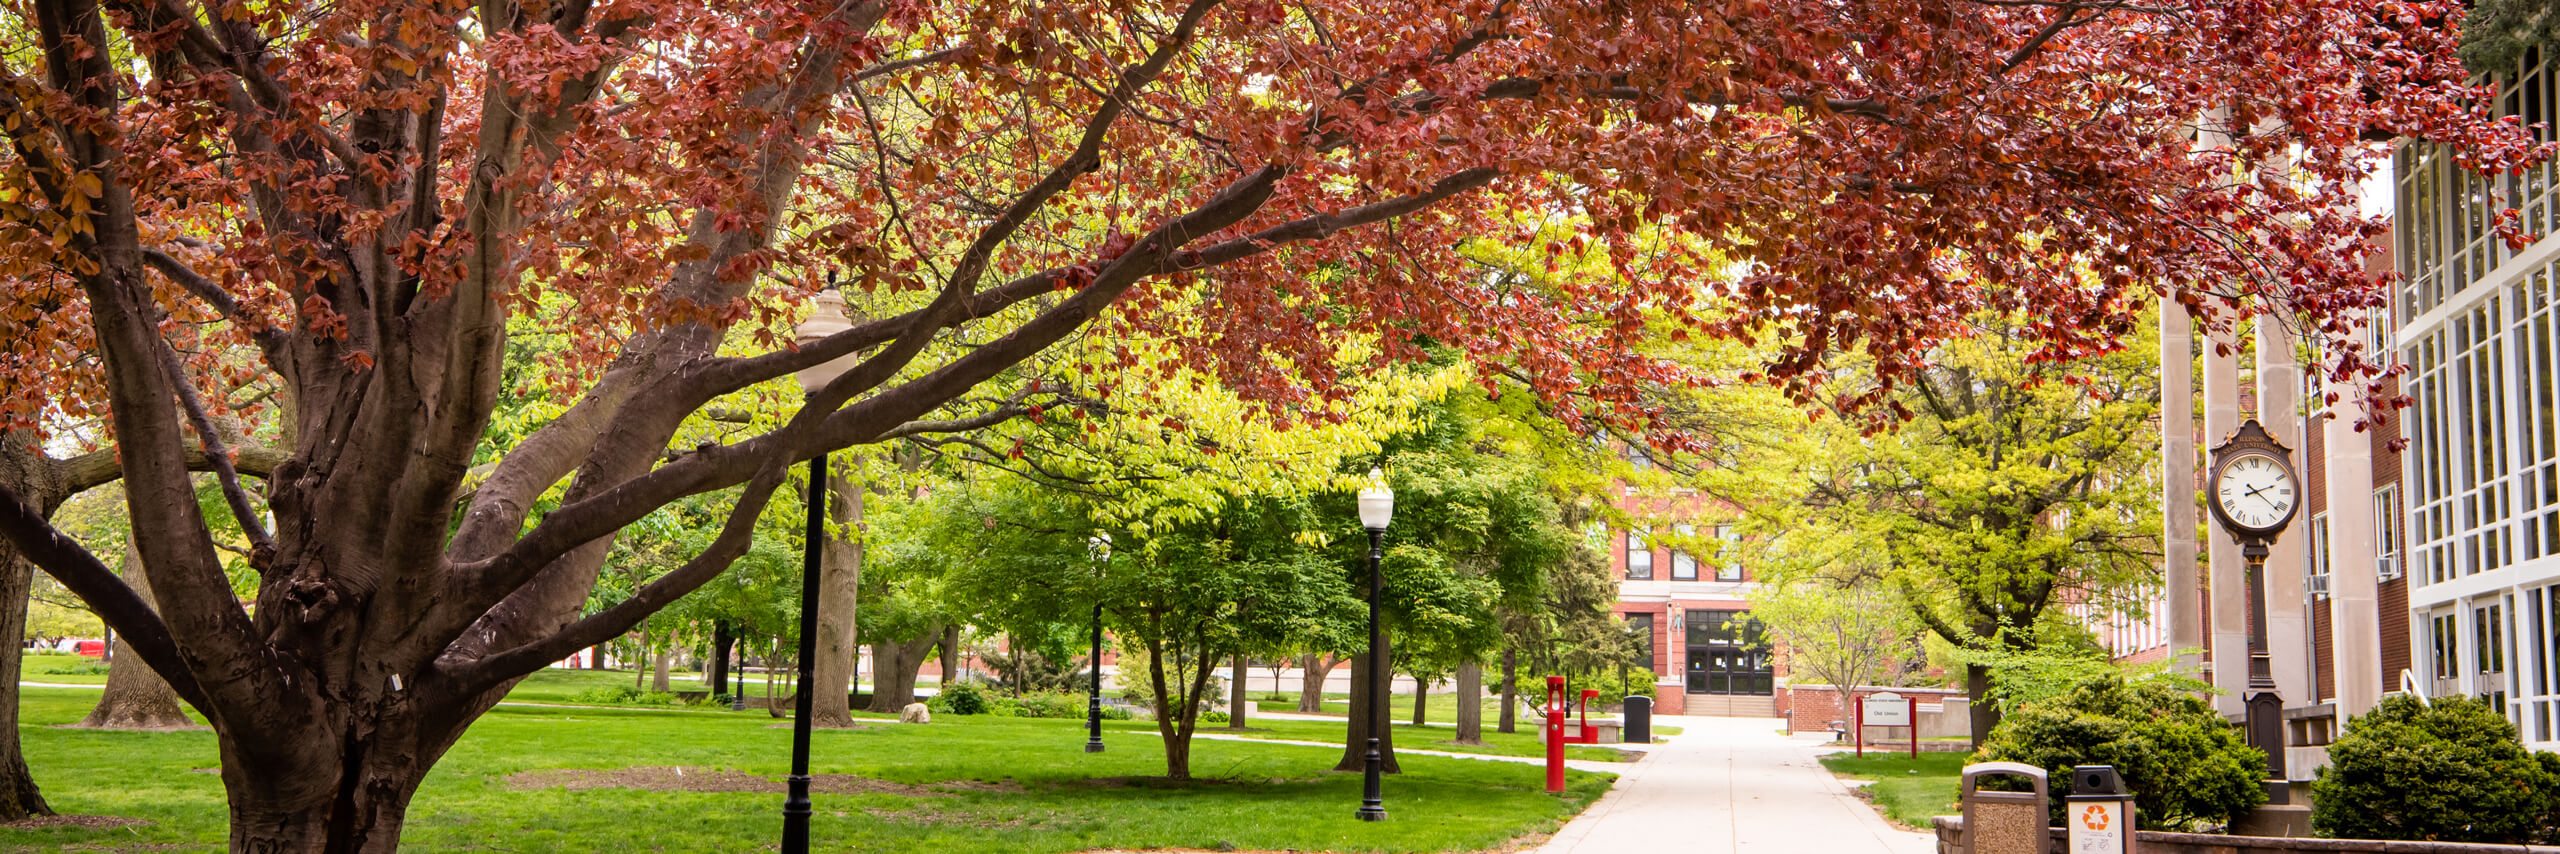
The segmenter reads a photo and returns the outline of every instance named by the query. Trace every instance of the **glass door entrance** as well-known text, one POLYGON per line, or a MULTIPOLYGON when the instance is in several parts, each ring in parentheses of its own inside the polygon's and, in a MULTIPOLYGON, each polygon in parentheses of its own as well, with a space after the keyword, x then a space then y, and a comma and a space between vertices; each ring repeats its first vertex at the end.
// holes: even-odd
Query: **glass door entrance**
POLYGON ((1693 694, 1772 695, 1775 677, 1769 652, 1762 648, 1762 628, 1743 610, 1699 610, 1689 612, 1686 621, 1687 662, 1686 691, 1693 694))

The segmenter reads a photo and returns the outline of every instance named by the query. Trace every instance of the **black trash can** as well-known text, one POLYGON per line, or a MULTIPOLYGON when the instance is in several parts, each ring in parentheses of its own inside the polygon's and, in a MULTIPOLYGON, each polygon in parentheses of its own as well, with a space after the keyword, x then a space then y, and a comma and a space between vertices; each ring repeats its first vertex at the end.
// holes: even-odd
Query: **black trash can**
POLYGON ((1632 695, 1625 698, 1623 710, 1622 742, 1637 744, 1650 744, 1653 740, 1651 734, 1651 720, 1653 696, 1632 695))

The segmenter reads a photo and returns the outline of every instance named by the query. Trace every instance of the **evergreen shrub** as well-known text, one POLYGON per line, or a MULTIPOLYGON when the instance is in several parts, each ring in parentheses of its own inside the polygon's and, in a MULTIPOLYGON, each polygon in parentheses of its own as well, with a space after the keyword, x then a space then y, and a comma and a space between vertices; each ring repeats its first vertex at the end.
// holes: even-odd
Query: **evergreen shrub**
POLYGON ((990 706, 988 697, 983 688, 973 681, 957 681, 943 687, 938 696, 942 700, 944 708, 952 714, 961 715, 976 715, 988 713, 990 706))
POLYGON ((2530 753, 2521 746, 2516 728, 2487 702, 2461 696, 2428 701, 2397 694, 2385 697, 2373 710, 2352 719, 2329 750, 2331 764, 2314 781, 2312 827, 2318 835, 2335 838, 2502 843, 2554 842, 2555 806, 2560 806, 2560 756, 2530 753))
MULTIPOLYGON (((2006 715, 1976 755, 1976 761, 2016 761, 2044 768, 2054 785, 2063 786, 2073 765, 2106 765, 2114 767, 2134 794, 2140 828, 2186 830, 2231 823, 2264 801, 2265 758, 2202 699, 2164 683, 2128 683, 2120 676, 2105 674, 2061 695, 2023 705, 2006 715)), ((2052 803, 2054 825, 2063 825, 2063 791, 2056 791, 2052 803)))

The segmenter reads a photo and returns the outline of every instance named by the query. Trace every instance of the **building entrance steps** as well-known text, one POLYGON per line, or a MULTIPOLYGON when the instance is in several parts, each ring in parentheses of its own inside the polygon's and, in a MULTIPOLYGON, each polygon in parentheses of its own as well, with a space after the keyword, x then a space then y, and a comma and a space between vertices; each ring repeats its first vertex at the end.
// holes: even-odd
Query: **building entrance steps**
POLYGON ((1536 854, 1623 854, 1629 852, 1820 854, 1930 854, 1937 849, 1932 834, 1895 830, 1816 760, 1828 733, 1798 737, 1781 734, 1781 719, 1661 716, 1657 724, 1680 727, 1683 732, 1625 771, 1611 792, 1562 829, 1536 854))

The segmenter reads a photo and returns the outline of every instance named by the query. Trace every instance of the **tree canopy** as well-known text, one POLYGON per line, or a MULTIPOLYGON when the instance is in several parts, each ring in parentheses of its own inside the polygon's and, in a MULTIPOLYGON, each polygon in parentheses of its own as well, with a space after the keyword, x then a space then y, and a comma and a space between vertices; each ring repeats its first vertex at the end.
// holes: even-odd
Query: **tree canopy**
MULTIPOLYGON (((1390 363, 1445 345, 1551 401, 1568 425, 1643 431, 1666 449, 1691 444, 1645 402, 1648 391, 1698 381, 1646 342, 1699 336, 1766 344, 1756 376, 1815 400, 1835 354, 1856 352, 1882 381, 1845 401, 1891 408, 1940 343, 1985 309, 2033 318, 2018 338, 2045 359, 2103 350, 2154 301, 2276 310, 2335 333, 2385 297, 2364 259, 2381 226, 2351 203, 2381 141, 2403 136, 2449 145, 2466 167, 2506 170, 2539 156, 2523 129, 2488 118, 2454 55, 2459 2, 2011 2, 2007 0, 1431 0, 1390 6, 1349 0, 686 2, 21 0, 0 12, 0 415, 28 431, 99 415, 109 430, 157 614, 16 491, 0 495, 0 535, 84 599, 211 722, 223 744, 236 849, 383 851, 427 767, 516 677, 635 626, 742 556, 786 467, 826 450, 1031 416, 1063 394, 1043 376, 1007 373, 1060 343, 1102 329, 1164 338, 1186 367, 1280 410, 1344 395, 1337 343, 1357 338, 1390 363), (739 500, 702 551, 609 608, 581 614, 615 533, 679 498, 737 486, 739 500), (518 316, 562 337, 558 414, 484 461, 518 316), (685 419, 734 395, 839 357, 851 367, 770 427, 677 446, 685 419), (186 470, 198 447, 250 547, 256 608, 236 598, 186 470), (1475 237, 1607 258, 1606 274, 1537 281, 1488 274, 1464 249, 1475 237), (216 419, 261 417, 283 456, 257 498, 237 483, 216 419), (872 298, 852 329, 793 347, 784 328, 830 278, 872 298)), ((1130 373, 1135 351, 1083 367, 1130 373)), ((2340 371, 2370 370, 2349 344, 2340 371)))

